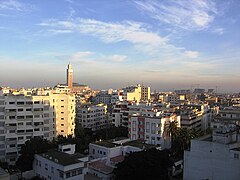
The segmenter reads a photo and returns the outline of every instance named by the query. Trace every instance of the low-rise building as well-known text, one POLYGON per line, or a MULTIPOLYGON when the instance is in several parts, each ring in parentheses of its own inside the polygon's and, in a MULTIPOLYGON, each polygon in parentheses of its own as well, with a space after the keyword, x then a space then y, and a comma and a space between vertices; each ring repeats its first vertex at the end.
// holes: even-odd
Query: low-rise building
MULTIPOLYGON (((87 170, 86 163, 89 159, 87 157, 79 154, 70 153, 70 154, 59 151, 53 150, 51 150, 47 152, 42 154, 36 154, 33 163, 33 168, 35 175, 43 179, 59 180, 60 179, 79 180, 83 180, 87 170)), ((71 144, 67 149, 72 147, 71 144)), ((66 148, 61 147, 64 149, 66 148)))
POLYGON ((89 144, 89 157, 91 160, 88 164, 88 174, 98 177, 104 180, 111 180, 113 177, 113 171, 116 166, 118 163, 123 161, 125 156, 133 152, 136 152, 151 148, 155 148, 158 146, 147 144, 143 141, 139 140, 132 141, 128 139, 122 139, 118 140, 98 141, 89 144))

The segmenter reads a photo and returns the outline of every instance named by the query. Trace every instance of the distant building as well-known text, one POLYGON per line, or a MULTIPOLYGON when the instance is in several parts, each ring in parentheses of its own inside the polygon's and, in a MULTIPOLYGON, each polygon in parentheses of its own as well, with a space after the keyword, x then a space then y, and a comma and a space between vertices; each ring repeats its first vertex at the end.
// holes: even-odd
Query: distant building
POLYGON ((184 152, 184 168, 183 179, 188 180, 197 180, 201 179, 208 180, 206 179, 227 180, 229 179, 234 180, 239 180, 240 174, 240 137, 239 130, 236 126, 232 125, 227 125, 229 126, 224 126, 214 131, 212 135, 208 135, 191 141, 191 149, 184 152))
POLYGON ((102 104, 98 104, 100 105, 81 105, 77 107, 77 116, 76 121, 84 128, 89 128, 93 130, 96 130, 101 129, 106 127, 108 123, 106 109, 107 111, 107 106, 102 104))
POLYGON ((67 85, 70 89, 72 92, 73 88, 73 71, 72 66, 69 62, 67 70, 67 85))
POLYGON ((124 92, 126 95, 126 100, 129 101, 136 101, 134 102, 146 101, 150 100, 150 87, 146 87, 142 85, 138 84, 137 86, 131 86, 123 88, 124 92))

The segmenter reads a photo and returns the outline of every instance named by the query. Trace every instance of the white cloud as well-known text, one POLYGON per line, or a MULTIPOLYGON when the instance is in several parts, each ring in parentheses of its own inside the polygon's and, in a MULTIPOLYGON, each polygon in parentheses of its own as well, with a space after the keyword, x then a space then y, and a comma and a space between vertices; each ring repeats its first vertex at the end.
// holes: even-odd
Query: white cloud
POLYGON ((107 59, 111 61, 118 62, 122 62, 126 60, 127 58, 128 57, 124 55, 120 55, 114 54, 116 55, 109 56, 107 59))
POLYGON ((195 51, 186 51, 184 52, 187 57, 192 58, 197 58, 199 56, 199 52, 195 51))
POLYGON ((217 28, 213 30, 213 33, 218 33, 216 34, 222 35, 224 33, 224 29, 222 28, 217 28))
POLYGON ((54 28, 57 30, 61 29, 62 30, 68 30, 90 35, 95 36, 99 38, 106 43, 114 43, 123 41, 127 41, 134 44, 149 44, 157 46, 163 46, 167 43, 168 39, 160 36, 159 35, 148 30, 147 27, 140 23, 128 21, 123 22, 119 23, 104 22, 91 19, 85 19, 80 18, 73 20, 63 21, 54 19, 50 19, 42 22, 38 25, 54 28))
POLYGON ((89 51, 84 51, 86 52, 77 52, 73 54, 69 57, 69 61, 74 62, 89 62, 89 61, 91 57, 91 55, 95 54, 94 53, 89 51))
POLYGON ((146 1, 135 1, 136 7, 145 13, 149 14, 150 16, 151 17, 161 22, 169 24, 183 29, 190 30, 199 30, 207 28, 212 21, 213 21, 215 17, 218 13, 216 9, 215 3, 209 0, 195 0, 173 1, 164 1, 149 0, 146 1))
POLYGON ((25 9, 25 6, 18 1, 14 0, 1 0, 0 3, 0 9, 7 10, 14 10, 21 11, 25 9))

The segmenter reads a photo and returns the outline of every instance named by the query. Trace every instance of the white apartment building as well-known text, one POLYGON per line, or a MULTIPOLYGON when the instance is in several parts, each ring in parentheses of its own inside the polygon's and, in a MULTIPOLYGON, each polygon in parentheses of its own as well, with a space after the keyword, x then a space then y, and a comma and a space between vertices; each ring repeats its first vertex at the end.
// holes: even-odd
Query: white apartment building
POLYGON ((76 120, 82 127, 86 128, 90 128, 93 130, 101 129, 105 127, 108 123, 107 118, 107 111, 106 113, 107 106, 102 104, 97 104, 99 105, 89 105, 77 106, 77 116, 76 120))
POLYGON ((28 95, 24 95, 24 92, 14 92, 15 95, 11 94, 1 94, 0 97, 0 159, 4 160, 10 163, 10 164, 14 164, 19 154, 18 152, 21 148, 24 143, 31 138, 36 137, 41 137, 51 141, 54 138, 58 135, 66 135, 70 134, 74 135, 75 121, 75 97, 70 94, 64 93, 58 94, 47 91, 43 95, 43 90, 38 92, 34 90, 36 93, 28 93, 28 95), (39 92, 42 95, 38 95, 39 92))
POLYGON ((161 109, 158 105, 149 103, 134 103, 122 102, 118 102, 113 106, 112 117, 112 122, 116 127, 121 126, 129 127, 128 126, 128 120, 131 115, 136 113, 141 114, 148 116, 155 116, 160 114, 161 113, 161 109))
POLYGON ((140 140, 144 140, 147 144, 151 144, 159 146, 163 149, 167 148, 168 150, 171 146, 171 138, 167 135, 166 130, 168 124, 172 121, 177 121, 179 126, 180 126, 180 116, 177 116, 173 114, 171 115, 162 115, 153 117, 147 116, 136 115, 132 115, 129 119, 129 124, 128 129, 129 133, 129 137, 131 140, 135 140, 139 139, 140 140))
POLYGON ((212 114, 210 109, 208 105, 185 105, 180 108, 181 122, 181 127, 183 127, 189 129, 195 129, 198 131, 202 130, 206 130, 210 125, 210 123, 212 119, 212 114))
POLYGON ((212 135, 208 135, 191 141, 191 149, 184 152, 184 169, 183 180, 197 180, 201 179, 208 180, 206 179, 219 180, 239 180, 240 176, 240 137, 239 130, 236 126, 232 125, 225 125, 214 131, 212 135))
MULTIPOLYGON (((59 151, 54 150, 41 154, 36 154, 33 162, 33 166, 34 174, 39 177, 46 180, 48 179, 55 180, 63 179, 74 180, 84 180, 84 174, 85 174, 87 170, 85 165, 88 160, 89 159, 79 154, 70 153, 66 153, 59 151)), ((62 149, 68 149, 70 148, 69 152, 74 152, 74 150, 71 150, 72 146, 70 145, 66 145, 69 147, 64 148, 63 146, 62 149)))

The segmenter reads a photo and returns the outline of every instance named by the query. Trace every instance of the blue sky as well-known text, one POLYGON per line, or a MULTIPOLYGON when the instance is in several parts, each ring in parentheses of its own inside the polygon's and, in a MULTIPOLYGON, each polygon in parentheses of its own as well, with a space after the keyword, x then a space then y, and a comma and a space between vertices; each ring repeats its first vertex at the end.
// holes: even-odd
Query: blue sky
POLYGON ((216 85, 220 91, 239 91, 240 87, 240 32, 240 4, 238 0, 223 1, 199 0, 185 0, 179 1, 167 0, 62 0, 0 0, 0 86, 25 87, 53 86, 57 83, 65 83, 66 67, 69 61, 73 64, 75 82, 86 84, 95 89, 118 88, 132 84, 143 83, 157 90, 169 90, 194 87, 215 88, 216 85))

